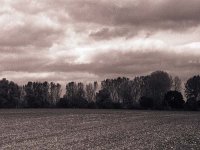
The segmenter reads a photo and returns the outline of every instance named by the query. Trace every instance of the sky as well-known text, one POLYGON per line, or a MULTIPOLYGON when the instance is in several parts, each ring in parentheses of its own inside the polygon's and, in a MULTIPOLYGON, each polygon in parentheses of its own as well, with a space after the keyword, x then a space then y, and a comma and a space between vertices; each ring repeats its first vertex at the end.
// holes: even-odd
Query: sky
POLYGON ((0 11, 0 78, 5 78, 23 84, 29 81, 44 81, 64 83, 71 81, 80 81, 85 82, 96 81, 100 81, 106 78, 112 78, 120 76, 124 76, 132 78, 136 76, 148 74, 157 70, 164 70, 174 76, 180 76, 183 81, 192 76, 200 73, 200 0, 94 0, 0 0, 1 4, 0 11))

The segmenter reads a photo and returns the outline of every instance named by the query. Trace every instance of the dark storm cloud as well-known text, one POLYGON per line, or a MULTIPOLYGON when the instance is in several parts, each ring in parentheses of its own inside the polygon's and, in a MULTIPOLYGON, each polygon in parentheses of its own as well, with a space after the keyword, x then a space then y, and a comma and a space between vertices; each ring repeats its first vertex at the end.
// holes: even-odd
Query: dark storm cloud
MULTIPOLYGON (((90 68, 94 68, 94 72, 98 74, 104 74, 108 73, 113 74, 118 74, 118 75, 122 74, 130 76, 130 75, 134 76, 138 74, 146 73, 157 70, 163 70, 170 71, 178 75, 180 74, 179 71, 181 72, 185 70, 191 70, 190 75, 192 75, 196 73, 198 73, 198 69, 200 68, 200 63, 196 63, 196 65, 192 64, 190 60, 196 61, 194 60, 199 61, 199 57, 197 56, 189 55, 177 54, 173 52, 125 52, 127 53, 121 52, 113 52, 112 55, 109 53, 105 53, 101 55, 96 56, 93 60, 94 63, 94 67, 90 67, 90 68)), ((185 73, 180 76, 185 77, 185 73)))
POLYGON ((125 5, 117 5, 113 2, 97 1, 82 1, 72 1, 67 9, 71 17, 80 22, 81 21, 91 23, 95 23, 103 25, 118 26, 141 26, 141 28, 151 29, 182 29, 198 25, 200 21, 200 16, 197 14, 200 14, 200 1, 198 0, 166 0, 159 1, 147 0, 130 1, 125 5))
POLYGON ((44 56, 39 56, 42 54, 38 53, 34 55, 21 54, 19 55, 14 54, 8 55, 1 57, 0 64, 1 64, 0 71, 16 71, 23 72, 21 71, 28 72, 37 72, 38 69, 39 71, 41 67, 48 63, 49 60, 44 56))
POLYGON ((185 79, 189 74, 191 76, 198 73, 198 69, 200 68, 200 61, 198 56, 178 54, 171 52, 125 52, 121 52, 118 51, 114 52, 113 51, 111 56, 110 53, 104 53, 96 55, 92 58, 90 63, 81 63, 83 64, 70 63, 63 61, 66 59, 56 61, 52 63, 49 63, 48 60, 43 59, 43 60, 30 57, 22 60, 28 63, 24 64, 20 63, 16 60, 5 62, 3 63, 7 64, 7 68, 2 69, 6 71, 34 72, 47 72, 51 73, 55 72, 70 73, 90 73, 95 75, 99 77, 106 76, 113 76, 111 75, 121 76, 122 75, 132 77, 145 73, 148 73, 157 70, 165 70, 170 72, 176 75, 179 75, 185 79), (186 70, 190 70, 190 72, 186 72, 186 70), (182 74, 180 75, 180 71, 182 74))
POLYGON ((44 47, 48 47, 52 45, 61 35, 63 31, 59 29, 56 29, 48 27, 38 27, 28 23, 22 26, 13 27, 12 29, 2 31, 0 37, 0 46, 6 47, 4 46, 15 47, 22 46, 24 47, 29 46, 44 47))
POLYGON ((111 52, 99 54, 91 58, 91 61, 88 63, 71 63, 64 61, 68 58, 59 59, 52 61, 47 58, 43 57, 43 58, 35 56, 23 58, 12 58, 12 60, 5 59, 0 61, 1 64, 0 71, 12 72, 16 72, 22 73, 22 77, 24 78, 19 80, 35 79, 40 81, 57 79, 55 81, 78 80, 80 81, 85 79, 86 81, 95 80, 101 80, 105 78, 112 77, 124 76, 132 78, 138 75, 148 74, 153 71, 160 70, 164 70, 168 72, 173 75, 178 75, 184 80, 191 76, 195 75, 199 73, 200 63, 199 56, 178 54, 173 52, 125 52, 116 51, 116 52, 109 53, 111 52), (26 76, 27 78, 23 77, 25 73, 29 73, 27 75, 35 73, 33 77, 26 76), (44 77, 41 75, 45 73, 47 75, 44 77))

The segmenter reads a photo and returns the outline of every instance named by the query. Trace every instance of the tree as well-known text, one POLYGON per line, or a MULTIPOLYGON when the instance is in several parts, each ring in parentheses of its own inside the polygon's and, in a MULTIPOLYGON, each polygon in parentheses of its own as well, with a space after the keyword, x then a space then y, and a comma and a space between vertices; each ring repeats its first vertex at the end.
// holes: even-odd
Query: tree
POLYGON ((38 105, 36 104, 35 103, 35 99, 34 101, 35 98, 34 97, 33 84, 32 82, 28 82, 25 86, 25 92, 26 94, 25 99, 26 103, 26 107, 35 107, 38 105))
POLYGON ((86 85, 86 97, 89 103, 93 102, 94 98, 94 92, 93 85, 90 83, 86 85))
POLYGON ((83 83, 78 83, 78 84, 74 82, 71 82, 67 84, 66 87, 66 91, 65 98, 68 102, 68 106, 70 107, 77 108, 86 108, 88 104, 87 100, 85 98, 85 94, 84 87, 83 83))
POLYGON ((154 107, 158 109, 161 109, 162 107, 164 96, 171 88, 172 84, 172 80, 171 76, 167 73, 162 71, 155 71, 157 72, 153 72, 148 79, 149 85, 150 94, 149 94, 152 99, 154 99, 154 107))
POLYGON ((69 108, 69 102, 65 96, 62 98, 60 98, 56 104, 56 107, 61 108, 69 108))
POLYGON ((49 98, 49 102, 51 106, 52 107, 53 107, 57 104, 60 99, 61 93, 61 85, 57 83, 56 85, 54 82, 51 82, 50 85, 50 90, 49 95, 50 93, 49 98))
POLYGON ((109 91, 110 97, 112 102, 119 103, 120 103, 120 101, 119 96, 117 92, 117 88, 115 87, 117 87, 115 81, 114 83, 114 79, 107 79, 101 82, 101 87, 102 89, 106 89, 107 91, 108 93, 109 91))
POLYGON ((177 76, 173 79, 173 87, 174 91, 176 91, 180 92, 181 90, 181 86, 182 82, 180 78, 177 76))
POLYGON ((164 106, 168 108, 171 107, 169 108, 173 108, 178 109, 183 108, 185 101, 184 102, 183 97, 181 93, 177 91, 170 91, 166 93, 164 100, 164 106))
POLYGON ((75 95, 79 98, 85 98, 85 95, 84 84, 80 82, 77 84, 77 95, 75 95))
POLYGON ((185 85, 185 91, 187 99, 189 99, 193 98, 197 101, 199 100, 200 94, 200 77, 199 75, 197 76, 193 76, 192 78, 188 79, 185 85))
POLYGON ((11 81, 9 81, 4 78, 5 79, 0 80, 0 107, 7 108, 16 108, 18 106, 18 102, 20 98, 20 90, 19 86, 15 83, 11 81))
POLYGON ((143 89, 142 90, 144 82, 144 81, 142 77, 135 77, 134 80, 130 81, 130 87, 131 91, 130 92, 131 96, 133 99, 133 101, 138 102, 140 101, 138 100, 142 97, 142 93, 143 89))
POLYGON ((118 77, 118 78, 113 80, 113 81, 115 84, 116 89, 118 96, 119 101, 120 103, 117 104, 117 107, 121 107, 120 106, 119 104, 121 104, 124 106, 122 107, 129 108, 132 106, 132 99, 131 94, 130 83, 129 85, 130 81, 129 78, 124 77, 120 78, 122 77, 118 77))
POLYGON ((110 96, 110 92, 106 89, 105 88, 101 90, 97 93, 97 102, 96 102, 98 107, 101 108, 107 109, 108 108, 113 108, 113 105, 112 100, 110 96))
POLYGON ((89 103, 94 103, 96 100, 96 94, 98 86, 98 83, 96 82, 92 83, 94 84, 90 83, 86 85, 86 90, 85 88, 86 92, 86 99, 87 99, 89 103))
POLYGON ((92 83, 86 84, 85 92, 87 101, 88 101, 88 108, 96 108, 96 103, 95 105, 96 99, 96 95, 98 87, 98 83, 96 82, 95 81, 92 85, 92 83))
POLYGON ((150 109, 154 107, 153 106, 154 102, 152 98, 143 96, 143 97, 140 98, 139 102, 141 107, 146 109, 150 109))
POLYGON ((194 111, 198 110, 198 103, 194 97, 190 97, 192 98, 187 99, 186 105, 185 105, 187 110, 191 110, 194 111))
POLYGON ((3 78, 0 82, 0 106, 2 107, 6 107, 6 106, 8 102, 8 97, 9 85, 9 81, 4 78, 4 80, 3 78))
POLYGON ((61 98, 62 88, 61 90, 61 86, 58 82, 56 85, 56 89, 55 92, 56 90, 55 95, 55 100, 54 104, 56 104, 59 100, 61 98))
POLYGON ((130 92, 131 89, 130 88, 129 79, 124 77, 119 77, 115 79, 107 79, 101 82, 102 88, 102 89, 106 89, 109 92, 112 103, 116 105, 118 107, 119 105, 123 105, 125 107, 129 107, 132 103, 132 98, 130 92))
POLYGON ((38 96, 42 97, 42 100, 44 104, 43 103, 43 107, 48 107, 52 104, 49 102, 50 92, 49 94, 50 89, 49 91, 50 87, 50 84, 49 83, 45 81, 46 82, 44 82, 40 84, 41 86, 41 94, 38 96))
POLYGON ((18 104, 19 105, 17 106, 22 108, 27 106, 25 98, 26 94, 25 90, 25 86, 20 86, 20 96, 18 104))
POLYGON ((86 108, 88 106, 88 102, 85 97, 85 95, 84 84, 80 82, 77 84, 77 92, 75 100, 74 98, 75 104, 74 102, 75 106, 75 107, 82 108, 86 108))
POLYGON ((18 107, 19 103, 18 105, 20 98, 20 89, 18 85, 11 81, 9 84, 8 97, 8 107, 13 108, 14 108, 18 107))
POLYGON ((77 91, 77 86, 75 82, 71 82, 67 84, 66 87, 66 95, 67 99, 72 100, 75 98, 77 91))
POLYGON ((50 97, 49 94, 49 83, 47 82, 42 82, 44 83, 38 82, 28 82, 25 86, 25 91, 26 93, 25 98, 27 106, 25 107, 34 108, 39 108, 48 107, 50 106, 49 97, 50 97))

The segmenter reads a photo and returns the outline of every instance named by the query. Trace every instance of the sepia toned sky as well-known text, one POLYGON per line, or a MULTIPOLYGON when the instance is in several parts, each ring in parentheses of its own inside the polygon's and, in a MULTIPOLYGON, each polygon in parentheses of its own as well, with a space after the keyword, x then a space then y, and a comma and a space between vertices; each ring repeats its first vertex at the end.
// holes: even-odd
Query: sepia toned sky
POLYGON ((100 80, 107 78, 122 76, 133 77, 139 75, 147 74, 156 70, 164 70, 173 75, 178 75, 184 80, 191 76, 200 73, 200 0, 97 0, 1 0, 0 15, 0 78, 5 77, 18 83, 25 83, 30 80, 33 81, 44 81, 44 80, 64 83, 72 80, 77 81, 89 81, 100 80))

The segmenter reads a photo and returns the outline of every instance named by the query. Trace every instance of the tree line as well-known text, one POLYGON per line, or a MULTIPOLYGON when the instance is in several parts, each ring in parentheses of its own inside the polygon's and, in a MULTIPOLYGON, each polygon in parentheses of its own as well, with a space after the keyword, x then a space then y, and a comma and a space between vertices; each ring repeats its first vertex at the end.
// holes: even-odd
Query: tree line
POLYGON ((200 77, 199 75, 189 78, 182 89, 182 83, 179 77, 173 77, 166 72, 162 71, 157 71, 148 75, 135 77, 134 79, 130 79, 125 77, 120 77, 113 79, 107 79, 100 82, 102 83, 95 82, 86 84, 82 83, 71 82, 67 83, 65 89, 64 96, 61 96, 62 91, 60 83, 50 82, 52 83, 44 82, 29 82, 25 85, 21 86, 11 81, 4 79, 0 80, 0 108, 91 108, 118 109, 116 108, 125 109, 148 109, 171 110, 175 109, 192 110, 198 110, 200 107, 200 77))

